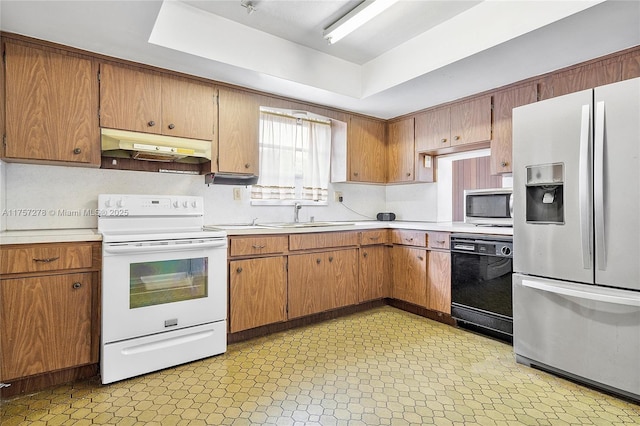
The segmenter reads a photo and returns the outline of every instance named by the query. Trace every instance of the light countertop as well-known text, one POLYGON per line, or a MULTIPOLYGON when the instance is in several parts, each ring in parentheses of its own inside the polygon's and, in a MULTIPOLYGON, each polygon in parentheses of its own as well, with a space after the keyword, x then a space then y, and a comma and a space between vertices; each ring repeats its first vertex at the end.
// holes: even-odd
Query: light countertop
POLYGON ((0 232, 0 245, 17 244, 50 243, 67 242, 101 241, 103 236, 95 229, 44 229, 40 230, 12 230, 0 232))
MULTIPOLYGON (((225 230, 229 236, 240 235, 283 234, 321 232, 332 232, 356 230, 385 228, 392 229, 406 229, 430 231, 471 233, 501 235, 513 235, 513 229, 508 227, 491 227, 470 225, 462 222, 429 222, 395 221, 390 222, 376 221, 358 221, 354 222, 332 222, 340 225, 304 227, 299 228, 287 227, 280 228, 264 227, 246 227, 234 225, 211 225, 207 227, 214 227, 225 230)), ((12 230, 0 232, 0 245, 69 242, 102 241, 102 235, 95 229, 43 229, 41 230, 12 230)))

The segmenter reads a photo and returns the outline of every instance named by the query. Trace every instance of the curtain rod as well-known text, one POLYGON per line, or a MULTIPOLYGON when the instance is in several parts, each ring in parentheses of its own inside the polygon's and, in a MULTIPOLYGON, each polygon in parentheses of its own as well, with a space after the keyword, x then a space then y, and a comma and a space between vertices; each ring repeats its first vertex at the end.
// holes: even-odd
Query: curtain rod
POLYGON ((305 117, 298 117, 293 115, 293 114, 276 111, 268 110, 262 110, 259 112, 266 114, 281 116, 298 120, 299 119, 305 121, 312 122, 320 124, 331 125, 331 121, 305 117))

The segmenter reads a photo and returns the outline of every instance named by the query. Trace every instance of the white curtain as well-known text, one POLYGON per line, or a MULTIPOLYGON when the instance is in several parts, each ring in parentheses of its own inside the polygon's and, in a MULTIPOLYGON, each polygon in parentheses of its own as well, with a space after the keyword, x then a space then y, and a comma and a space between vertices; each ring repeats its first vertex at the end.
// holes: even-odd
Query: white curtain
POLYGON ((326 201, 327 197, 330 167, 331 125, 298 119, 291 117, 262 112, 260 122, 260 161, 259 180, 252 188, 252 199, 275 200, 303 200, 326 201))

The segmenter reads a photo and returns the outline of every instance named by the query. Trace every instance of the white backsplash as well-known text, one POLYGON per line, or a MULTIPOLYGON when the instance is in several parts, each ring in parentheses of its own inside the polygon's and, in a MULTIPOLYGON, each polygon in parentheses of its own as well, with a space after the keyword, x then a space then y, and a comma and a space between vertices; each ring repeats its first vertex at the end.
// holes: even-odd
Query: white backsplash
MULTIPOLYGON (((3 229, 12 230, 37 229, 97 228, 97 218, 92 211, 96 209, 98 194, 107 193, 178 195, 204 196, 205 204, 205 223, 247 223, 256 218, 260 221, 293 221, 293 208, 289 206, 276 207, 270 206, 250 206, 250 188, 224 185, 205 186, 203 176, 184 175, 71 167, 6 163, 0 162, 0 196, 1 210, 26 209, 27 215, 3 215, 3 229), (233 188, 241 188, 241 200, 233 200, 233 188)), ((378 212, 386 210, 384 185, 345 184, 334 184, 329 187, 330 199, 327 206, 304 206, 300 212, 300 220, 305 221, 313 216, 315 220, 345 220, 349 221, 373 219, 378 212), (342 191, 344 200, 343 204, 333 201, 334 190, 342 191)))

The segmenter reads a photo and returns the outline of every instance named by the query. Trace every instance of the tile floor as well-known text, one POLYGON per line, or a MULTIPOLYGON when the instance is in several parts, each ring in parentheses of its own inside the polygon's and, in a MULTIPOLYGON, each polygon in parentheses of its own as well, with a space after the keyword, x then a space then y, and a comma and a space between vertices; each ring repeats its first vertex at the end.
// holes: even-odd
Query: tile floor
POLYGON ((595 391, 515 363, 511 346, 386 306, 350 316, 229 346, 227 354, 104 386, 95 379, 3 402, 0 411, 0 425, 60 425, 107 424, 130 425, 387 425, 493 425, 640 424, 640 406, 595 391))

